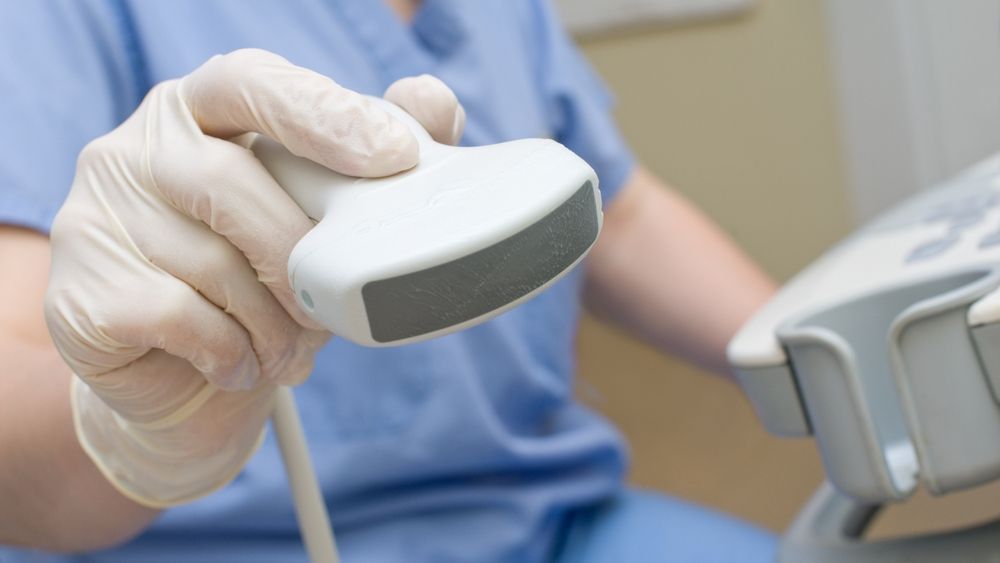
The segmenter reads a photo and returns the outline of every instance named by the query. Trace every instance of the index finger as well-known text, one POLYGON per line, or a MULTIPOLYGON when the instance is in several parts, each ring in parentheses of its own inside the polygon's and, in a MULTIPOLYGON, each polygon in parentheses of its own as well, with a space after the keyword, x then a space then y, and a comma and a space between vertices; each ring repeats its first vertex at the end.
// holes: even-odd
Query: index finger
POLYGON ((248 132, 257 132, 273 138, 294 154, 314 161, 340 173, 352 176, 376 177, 389 175, 416 166, 419 156, 417 141, 406 126, 362 95, 342 87, 326 76, 292 64, 278 55, 258 49, 243 49, 212 58, 181 81, 179 92, 194 119, 205 134, 225 139, 248 132))

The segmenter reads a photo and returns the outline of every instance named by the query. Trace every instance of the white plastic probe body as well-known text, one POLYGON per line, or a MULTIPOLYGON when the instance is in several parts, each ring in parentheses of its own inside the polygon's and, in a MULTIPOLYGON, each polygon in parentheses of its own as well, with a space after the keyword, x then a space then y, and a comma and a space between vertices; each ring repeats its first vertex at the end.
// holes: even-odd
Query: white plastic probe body
POLYGON ((436 143, 409 114, 388 102, 377 100, 396 117, 410 126, 420 145, 420 162, 414 168, 385 178, 363 179, 344 176, 292 154, 275 142, 261 136, 251 148, 285 190, 318 225, 295 246, 288 264, 291 285, 304 312, 336 335, 367 346, 395 345, 432 337, 469 326, 508 309, 530 297, 569 270, 594 242, 601 220, 597 175, 583 160, 557 142, 546 139, 527 139, 479 147, 455 147, 436 143), (580 232, 574 212, 596 219, 592 230, 580 232), (571 235, 577 246, 564 244, 571 235))
MULTIPOLYGON (((528 139, 475 148, 452 147, 434 142, 418 123, 403 110, 383 100, 374 99, 411 128, 420 145, 420 163, 412 169, 386 178, 363 179, 344 176, 291 153, 270 139, 260 137, 251 148, 277 181, 318 225, 295 246, 288 263, 289 278, 299 304, 308 315, 338 336, 368 346, 398 345, 427 339, 483 322, 523 302, 561 278, 583 259, 597 238, 602 223, 601 202, 596 173, 583 160, 557 142, 544 139, 528 139)), ((337 562, 335 541, 290 390, 280 392, 272 418, 290 482, 304 541, 313 563, 337 562)))
POLYGON ((849 237, 794 278, 740 330, 728 346, 728 358, 742 386, 767 430, 782 436, 815 436, 829 479, 840 492, 868 503, 904 500, 922 483, 933 494, 944 494, 1000 478, 1000 325, 1000 155, 996 155, 943 184, 910 198, 849 237))

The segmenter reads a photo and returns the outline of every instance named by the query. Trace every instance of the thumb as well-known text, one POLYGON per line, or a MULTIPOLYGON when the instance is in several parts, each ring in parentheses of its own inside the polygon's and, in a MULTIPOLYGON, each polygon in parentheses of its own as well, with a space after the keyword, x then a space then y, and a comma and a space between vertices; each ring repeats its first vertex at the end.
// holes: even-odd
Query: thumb
POLYGON ((438 78, 426 74, 421 76, 403 78, 393 83, 385 92, 384 99, 401 107, 417 120, 437 142, 449 144, 458 143, 464 129, 466 118, 465 112, 453 91, 438 78))

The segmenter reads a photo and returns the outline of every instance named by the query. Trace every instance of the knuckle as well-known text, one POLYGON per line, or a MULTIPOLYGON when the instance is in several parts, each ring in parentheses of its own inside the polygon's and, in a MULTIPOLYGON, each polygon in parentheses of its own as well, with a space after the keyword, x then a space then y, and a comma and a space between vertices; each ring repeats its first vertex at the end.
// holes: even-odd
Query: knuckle
POLYGON ((159 330, 165 332, 184 329, 184 322, 190 306, 190 289, 182 284, 170 284, 157 288, 156 292, 151 292, 149 301, 151 305, 148 310, 149 322, 159 330))
POLYGON ((86 214, 73 205, 68 204, 60 208, 53 220, 49 235, 51 244, 54 248, 63 246, 66 242, 78 240, 77 235, 89 219, 86 214))
POLYGON ((160 164, 153 168, 159 185, 167 198, 186 214, 214 228, 221 222, 233 225, 239 225, 239 214, 245 212, 239 203, 244 199, 243 188, 235 178, 233 170, 243 170, 248 166, 247 150, 237 145, 221 142, 201 146, 201 150, 196 153, 190 149, 174 149, 171 155, 160 155, 160 164), (182 167, 176 166, 176 162, 190 162, 190 166, 182 167))
POLYGON ((89 169, 106 161, 108 157, 114 153, 114 141, 112 137, 113 132, 99 137, 91 141, 85 145, 79 154, 77 161, 77 171, 89 169))
POLYGON ((197 163, 197 159, 191 159, 189 154, 185 154, 185 150, 176 146, 165 145, 159 147, 154 151, 149 151, 148 162, 149 173, 154 184, 161 189, 170 191, 190 184, 192 166, 177 166, 178 162, 197 163))
MULTIPOLYGON (((143 98, 139 108, 144 108, 159 103, 172 92, 177 90, 180 86, 183 80, 179 78, 175 78, 162 81, 152 86, 143 98)), ((131 115, 136 116, 141 111, 137 110, 131 115)))
MULTIPOLYGON (((252 351, 242 346, 235 346, 227 343, 211 350, 214 366, 212 366, 215 371, 230 371, 244 364, 248 361, 253 361, 255 358, 250 358, 252 351)), ((220 340, 221 344, 225 340, 220 340)))
POLYGON ((82 305, 80 300, 73 288, 60 285, 50 285, 43 299, 43 316, 50 334, 56 347, 65 354, 81 347, 79 343, 92 340, 91 335, 92 327, 98 324, 94 318, 94 311, 82 305))
POLYGON ((313 333, 317 332, 302 328, 290 320, 293 326, 285 331, 279 357, 268 366, 267 374, 269 379, 286 384, 295 385, 304 381, 312 371, 314 364, 314 357, 320 346, 313 333))
POLYGON ((216 72, 230 79, 240 76, 252 75, 262 67, 267 65, 286 62, 282 57, 269 51, 257 48, 241 48, 220 56, 214 57, 212 61, 216 68, 216 72))
POLYGON ((164 146, 151 154, 149 161, 149 171, 162 196, 188 215, 206 222, 212 217, 212 212, 221 211, 214 208, 225 199, 218 197, 227 183, 231 182, 233 172, 246 164, 231 152, 246 150, 235 145, 231 147, 237 151, 226 150, 223 142, 206 144, 201 142, 182 145, 164 146), (184 163, 183 167, 177 164, 184 163))
POLYGON ((128 118, 111 131, 92 140, 85 145, 78 155, 77 164, 78 170, 99 165, 103 165, 127 155, 134 155, 140 152, 144 145, 136 142, 137 138, 137 133, 141 128, 145 113, 142 108, 147 108, 163 95, 165 90, 176 88, 179 80, 175 79, 161 82, 152 87, 143 99, 139 108, 128 118))
POLYGON ((56 349, 74 372, 82 377, 103 373, 121 363, 126 363, 132 359, 128 354, 130 348, 117 346, 109 348, 106 336, 108 330, 117 327, 121 322, 124 313, 115 309, 114 304, 102 303, 89 303, 73 285, 53 284, 48 288, 44 297, 42 311, 49 334, 56 349), (119 359, 128 356, 126 360, 119 359))
POLYGON ((253 64, 261 61, 281 59, 281 57, 269 51, 260 48, 248 47, 234 50, 222 56, 222 58, 231 62, 238 64, 253 64))
POLYGON ((221 142, 219 143, 214 143, 207 155, 206 161, 210 170, 212 170, 212 174, 221 180, 232 176, 232 171, 241 169, 254 162, 253 153, 248 149, 234 143, 221 142))
POLYGON ((296 338, 291 330, 273 330, 266 330, 266 334, 255 335, 255 346, 260 357, 263 376, 268 379, 277 380, 290 364, 296 362, 296 338))
POLYGON ((429 74, 424 74, 418 76, 401 79, 396 85, 393 93, 401 102, 419 107, 424 106, 447 108, 453 108, 458 102, 454 93, 443 81, 429 74))
POLYGON ((424 74, 414 78, 414 92, 418 99, 425 100, 444 100, 450 102, 455 102, 455 96, 448 86, 438 78, 427 74, 424 74))
POLYGON ((56 283, 50 283, 45 293, 43 300, 43 313, 46 323, 50 330, 60 327, 65 325, 65 321, 68 317, 67 313, 70 307, 68 305, 69 297, 66 289, 56 283))

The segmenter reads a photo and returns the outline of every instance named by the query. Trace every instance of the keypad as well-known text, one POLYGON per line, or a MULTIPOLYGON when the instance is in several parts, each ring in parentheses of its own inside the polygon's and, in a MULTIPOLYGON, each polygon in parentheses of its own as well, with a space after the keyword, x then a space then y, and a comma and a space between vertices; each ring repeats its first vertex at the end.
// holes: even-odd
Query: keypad
MULTIPOLYGON (((943 224, 947 231, 941 237, 923 241, 910 251, 905 260, 908 264, 934 258, 943 255, 960 241, 964 232, 970 229, 981 225, 993 208, 1000 206, 1000 192, 990 189, 938 204, 930 208, 924 216, 924 224, 943 224)), ((977 248, 982 250, 1000 247, 1000 224, 996 229, 983 236, 977 243, 977 248)))
POLYGON ((934 206, 925 214, 924 223, 931 223, 948 222, 949 226, 954 225, 966 227, 976 224, 985 217, 986 213, 992 208, 1000 205, 1000 192, 990 190, 983 192, 977 193, 934 206))
POLYGON ((1000 231, 995 231, 986 235, 979 241, 978 246, 979 249, 984 249, 991 248, 995 246, 1000 245, 1000 231))
POLYGON ((906 258, 906 262, 913 262, 928 259, 940 255, 956 244, 960 240, 958 236, 953 235, 925 242, 914 248, 906 258))

